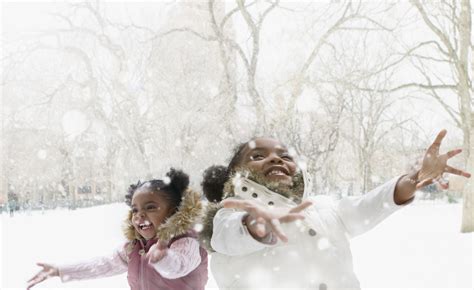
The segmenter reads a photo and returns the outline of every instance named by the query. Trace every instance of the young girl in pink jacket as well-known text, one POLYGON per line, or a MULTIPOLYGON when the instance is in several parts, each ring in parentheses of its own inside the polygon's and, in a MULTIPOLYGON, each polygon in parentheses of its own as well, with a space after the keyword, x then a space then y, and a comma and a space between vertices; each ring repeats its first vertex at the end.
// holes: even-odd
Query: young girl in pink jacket
POLYGON ((28 281, 28 289, 50 277, 59 276, 63 282, 112 276, 128 272, 128 281, 132 290, 162 289, 187 289, 191 290, 204 289, 208 279, 207 264, 207 252, 198 243, 195 232, 191 230, 195 221, 199 217, 202 207, 199 194, 188 189, 189 181, 189 176, 180 170, 171 169, 164 180, 151 180, 143 183, 139 182, 135 185, 131 185, 126 196, 126 201, 131 207, 125 228, 125 234, 128 242, 111 256, 100 257, 92 260, 74 264, 57 266, 44 263, 37 263, 43 269, 28 281))

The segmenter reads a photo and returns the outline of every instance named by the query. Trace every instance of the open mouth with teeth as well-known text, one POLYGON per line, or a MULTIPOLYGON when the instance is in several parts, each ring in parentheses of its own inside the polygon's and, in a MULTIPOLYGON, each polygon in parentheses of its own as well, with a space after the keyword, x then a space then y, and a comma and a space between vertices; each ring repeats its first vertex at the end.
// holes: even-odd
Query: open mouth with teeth
POLYGON ((145 221, 139 224, 138 223, 138 228, 143 231, 145 231, 153 228, 153 225, 147 220, 145 220, 145 221))
POLYGON ((269 177, 276 176, 282 176, 286 177, 289 176, 289 172, 283 167, 272 167, 274 168, 270 168, 266 173, 265 176, 269 177))

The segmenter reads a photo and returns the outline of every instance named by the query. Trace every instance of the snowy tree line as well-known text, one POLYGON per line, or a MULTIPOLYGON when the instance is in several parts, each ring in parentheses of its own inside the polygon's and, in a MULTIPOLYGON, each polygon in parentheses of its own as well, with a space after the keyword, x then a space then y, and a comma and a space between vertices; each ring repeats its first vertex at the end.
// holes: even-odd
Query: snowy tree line
MULTIPOLYGON (((49 20, 48 27, 23 34, 8 35, 9 27, 5 27, 2 82, 1 195, 4 201, 8 192, 29 193, 32 201, 50 203, 65 200, 72 204, 99 196, 105 202, 120 201, 128 184, 158 175, 171 165, 181 167, 191 174, 195 187, 199 186, 202 171, 213 163, 225 164, 234 146, 252 136, 267 135, 278 136, 306 158, 306 165, 313 175, 316 193, 342 195, 359 194, 394 176, 406 172, 436 135, 440 124, 451 126, 449 147, 462 144, 465 153, 456 162, 473 173, 474 100, 472 93, 473 55, 471 9, 469 0, 391 2, 355 1, 293 2, 289 1, 209 1, 176 1, 138 4, 91 1, 60 4, 43 16, 49 20)), ((451 195, 464 193, 464 230, 472 232, 472 205, 473 185, 459 184, 453 177, 451 195)))

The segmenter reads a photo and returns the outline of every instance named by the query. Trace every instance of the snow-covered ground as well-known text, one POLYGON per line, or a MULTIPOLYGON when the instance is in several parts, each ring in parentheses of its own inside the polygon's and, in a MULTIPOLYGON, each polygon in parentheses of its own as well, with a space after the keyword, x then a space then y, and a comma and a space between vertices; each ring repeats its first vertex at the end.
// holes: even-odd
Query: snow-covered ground
MULTIPOLYGON (((461 204, 437 204, 416 202, 399 211, 368 233, 356 238, 352 241, 355 269, 364 289, 389 288, 398 289, 402 288, 423 289, 432 288, 457 289, 461 288, 472 289, 474 285, 473 278, 473 234, 459 234, 461 215, 461 204)), ((127 209, 125 205, 119 204, 101 206, 73 211, 59 210, 42 212, 21 213, 12 218, 5 213, 1 215, 0 234, 1 261, 0 268, 0 289, 25 289, 27 279, 39 270, 34 262, 66 263, 107 253, 122 243, 121 225, 127 209)), ((63 284, 56 278, 48 280, 37 286, 38 289, 129 289, 125 274, 109 278, 63 284)), ((207 289, 216 288, 214 280, 210 277, 207 289)))

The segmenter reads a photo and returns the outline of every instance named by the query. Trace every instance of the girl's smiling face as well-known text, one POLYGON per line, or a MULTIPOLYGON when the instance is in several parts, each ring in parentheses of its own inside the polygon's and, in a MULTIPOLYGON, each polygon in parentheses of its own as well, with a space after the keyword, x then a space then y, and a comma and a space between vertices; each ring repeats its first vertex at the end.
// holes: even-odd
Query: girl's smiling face
POLYGON ((259 174, 270 182, 276 182, 291 186, 292 184, 292 177, 296 174, 297 166, 292 156, 288 152, 287 148, 277 140, 270 138, 256 138, 248 143, 242 153, 240 160, 236 166, 246 168, 259 174))
POLYGON ((149 240, 155 238, 159 226, 165 221, 168 216, 172 214, 172 210, 169 205, 169 202, 163 197, 164 193, 150 191, 147 186, 143 186, 134 193, 131 204, 132 215, 132 219, 131 221, 135 229, 145 240, 149 240))

